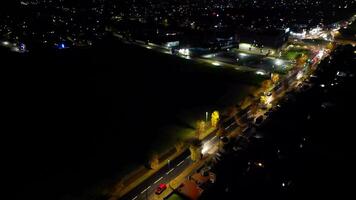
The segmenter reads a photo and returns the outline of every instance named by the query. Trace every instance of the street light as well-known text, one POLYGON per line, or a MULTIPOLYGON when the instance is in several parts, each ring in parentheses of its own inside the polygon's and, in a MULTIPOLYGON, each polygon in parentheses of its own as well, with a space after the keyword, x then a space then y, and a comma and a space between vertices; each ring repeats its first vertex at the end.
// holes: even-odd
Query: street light
POLYGON ((208 119, 208 112, 205 113, 205 118, 206 118, 205 120, 207 123, 208 119))

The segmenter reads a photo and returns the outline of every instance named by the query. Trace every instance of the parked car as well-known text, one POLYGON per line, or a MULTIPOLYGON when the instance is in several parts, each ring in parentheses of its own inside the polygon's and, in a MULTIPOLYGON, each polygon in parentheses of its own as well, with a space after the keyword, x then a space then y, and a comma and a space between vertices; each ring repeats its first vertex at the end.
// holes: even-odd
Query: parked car
POLYGON ((160 184, 156 189, 155 194, 159 195, 160 194, 166 189, 167 189, 167 185, 165 184, 160 184))

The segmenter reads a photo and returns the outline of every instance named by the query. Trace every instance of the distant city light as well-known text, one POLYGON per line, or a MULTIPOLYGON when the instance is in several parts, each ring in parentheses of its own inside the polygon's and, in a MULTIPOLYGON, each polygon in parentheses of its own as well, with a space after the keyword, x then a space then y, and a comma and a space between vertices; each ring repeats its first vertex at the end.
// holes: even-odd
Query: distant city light
POLYGON ((20 49, 17 47, 12 47, 11 50, 15 52, 20 52, 20 49))
POLYGON ((64 43, 60 43, 58 46, 59 49, 65 49, 66 47, 64 43))
POLYGON ((217 56, 214 54, 208 54, 201 57, 207 58, 211 58, 217 56))
POLYGON ((279 59, 276 59, 275 62, 276 66, 277 64, 278 66, 283 64, 283 61, 279 59))
POLYGON ((315 35, 320 34, 320 33, 322 29, 319 27, 317 27, 312 29, 308 32, 312 35, 315 35))
POLYGON ((187 56, 191 55, 190 54, 190 50, 188 49, 180 49, 178 50, 179 54, 187 56))
POLYGON ((266 73, 264 72, 265 71, 260 70, 256 71, 256 74, 259 75, 266 75, 266 73))
POLYGON ((239 46, 240 49, 249 49, 251 46, 251 44, 245 43, 240 43, 239 46))
POLYGON ((26 45, 22 43, 20 43, 19 48, 19 50, 23 52, 26 51, 26 45))
POLYGON ((248 56, 248 54, 244 53, 239 53, 239 55, 243 58, 248 56))
POLYGON ((3 40, 2 45, 7 46, 10 44, 8 41, 4 41, 3 40))

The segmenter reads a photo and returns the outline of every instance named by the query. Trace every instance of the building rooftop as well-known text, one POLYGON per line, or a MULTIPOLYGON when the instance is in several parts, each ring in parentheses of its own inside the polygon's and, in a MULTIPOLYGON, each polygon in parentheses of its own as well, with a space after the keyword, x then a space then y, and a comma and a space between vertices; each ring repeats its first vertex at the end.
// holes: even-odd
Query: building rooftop
POLYGON ((186 180, 178 187, 177 192, 182 195, 186 197, 191 200, 196 200, 200 197, 204 190, 199 187, 194 181, 190 180, 186 180))

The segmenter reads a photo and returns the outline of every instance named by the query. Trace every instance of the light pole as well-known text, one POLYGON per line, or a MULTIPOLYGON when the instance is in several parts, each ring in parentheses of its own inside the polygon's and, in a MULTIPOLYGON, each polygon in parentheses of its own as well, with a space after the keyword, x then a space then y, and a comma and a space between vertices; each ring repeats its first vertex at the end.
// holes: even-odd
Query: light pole
POLYGON ((206 124, 208 120, 208 114, 210 113, 207 112, 205 113, 206 117, 205 115, 206 120, 205 118, 206 124))

